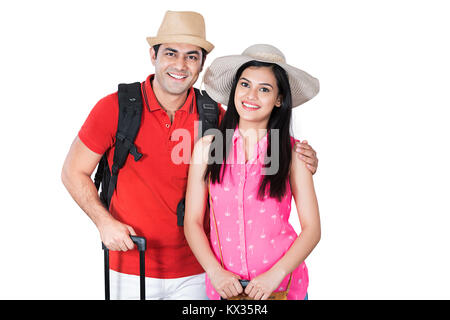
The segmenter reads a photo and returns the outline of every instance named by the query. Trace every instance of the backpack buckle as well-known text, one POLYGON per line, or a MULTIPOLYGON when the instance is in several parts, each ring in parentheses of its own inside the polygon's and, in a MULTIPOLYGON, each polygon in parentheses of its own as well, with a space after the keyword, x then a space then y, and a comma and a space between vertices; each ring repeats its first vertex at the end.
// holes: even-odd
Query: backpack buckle
POLYGON ((130 152, 133 156, 135 161, 138 161, 143 155, 137 151, 137 148, 135 144, 132 144, 130 150, 130 152))

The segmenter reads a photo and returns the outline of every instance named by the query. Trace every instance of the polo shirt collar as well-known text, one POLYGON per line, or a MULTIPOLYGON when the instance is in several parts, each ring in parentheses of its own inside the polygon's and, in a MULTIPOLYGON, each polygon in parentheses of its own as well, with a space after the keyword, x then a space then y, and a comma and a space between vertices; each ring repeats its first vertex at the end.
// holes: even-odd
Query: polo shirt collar
MULTIPOLYGON (((164 110, 160 105, 154 93, 151 83, 154 77, 154 74, 150 74, 147 78, 144 84, 144 88, 148 103, 148 109, 152 112, 158 110, 164 110)), ((177 111, 182 110, 180 111, 190 112, 192 109, 194 95, 194 91, 193 87, 191 87, 188 92, 188 94, 187 98, 181 108, 180 107, 177 111)))

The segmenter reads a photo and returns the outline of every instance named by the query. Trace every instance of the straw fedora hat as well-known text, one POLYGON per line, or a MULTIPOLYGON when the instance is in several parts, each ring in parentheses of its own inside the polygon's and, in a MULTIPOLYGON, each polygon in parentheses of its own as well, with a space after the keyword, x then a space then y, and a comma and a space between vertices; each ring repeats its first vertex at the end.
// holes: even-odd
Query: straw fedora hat
POLYGON ((292 107, 298 106, 306 102, 316 96, 319 91, 319 81, 315 78, 307 73, 286 63, 285 55, 274 46, 266 44, 257 44, 249 47, 240 55, 232 55, 220 57, 215 59, 205 72, 203 79, 204 86, 206 91, 212 99, 227 106, 233 80, 237 71, 243 64, 253 60, 277 64, 283 68, 288 75, 292 98, 292 107))
POLYGON ((152 46, 164 43, 184 43, 196 45, 204 49, 209 53, 215 46, 206 40, 206 35, 204 17, 200 14, 195 12, 181 11, 167 11, 156 36, 154 37, 147 37, 148 43, 152 46))

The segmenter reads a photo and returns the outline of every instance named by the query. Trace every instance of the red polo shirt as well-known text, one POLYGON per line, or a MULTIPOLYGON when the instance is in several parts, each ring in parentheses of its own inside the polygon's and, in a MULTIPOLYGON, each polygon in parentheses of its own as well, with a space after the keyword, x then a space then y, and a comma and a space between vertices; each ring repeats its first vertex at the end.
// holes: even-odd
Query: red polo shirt
MULTIPOLYGON (((193 275, 204 272, 191 251, 184 236, 184 229, 177 225, 176 209, 179 202, 185 195, 189 164, 182 160, 184 156, 182 145, 189 153, 186 159, 190 159, 198 129, 194 125, 198 118, 194 90, 190 89, 184 105, 176 111, 172 124, 167 114, 158 103, 151 86, 151 74, 142 85, 144 104, 141 125, 135 141, 138 151, 144 155, 139 161, 135 162, 133 157, 129 156, 125 165, 119 172, 117 186, 111 200, 110 210, 113 216, 120 221, 133 227, 138 235, 147 238, 146 265, 146 276, 158 278, 175 278, 193 275), (177 160, 173 161, 172 150, 177 160)), ((108 161, 111 167, 114 151, 114 145, 118 119, 118 97, 117 92, 102 98, 92 110, 78 134, 82 142, 90 149, 98 154, 102 154, 108 151, 108 161)), ((110 251, 110 268, 123 273, 139 275, 139 255, 137 249, 125 252, 110 251)), ((219 105, 221 119, 225 110, 219 105)))

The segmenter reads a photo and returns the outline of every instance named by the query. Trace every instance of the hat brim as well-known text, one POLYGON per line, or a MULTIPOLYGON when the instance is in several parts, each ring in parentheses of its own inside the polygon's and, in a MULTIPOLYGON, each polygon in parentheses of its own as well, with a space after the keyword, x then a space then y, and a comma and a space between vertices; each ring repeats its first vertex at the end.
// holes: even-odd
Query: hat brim
POLYGON ((185 43, 195 45, 205 49, 207 53, 211 52, 214 48, 214 45, 207 41, 201 38, 195 36, 187 35, 164 35, 166 36, 152 37, 147 37, 146 39, 150 46, 153 46, 158 44, 169 43, 185 43))
POLYGON ((304 71, 285 63, 273 62, 256 59, 252 57, 241 55, 231 55, 222 57, 216 58, 206 70, 203 79, 206 91, 210 97, 221 104, 228 105, 229 101, 229 97, 233 80, 238 69, 244 64, 253 60, 272 63, 275 63, 284 69, 288 75, 292 99, 292 107, 296 107, 308 101, 318 94, 320 86, 318 80, 304 71))

